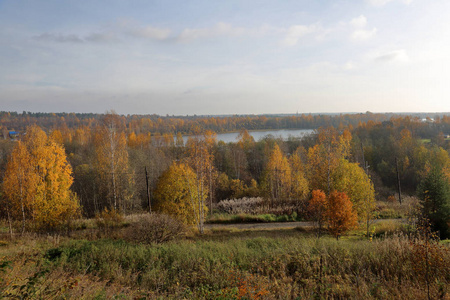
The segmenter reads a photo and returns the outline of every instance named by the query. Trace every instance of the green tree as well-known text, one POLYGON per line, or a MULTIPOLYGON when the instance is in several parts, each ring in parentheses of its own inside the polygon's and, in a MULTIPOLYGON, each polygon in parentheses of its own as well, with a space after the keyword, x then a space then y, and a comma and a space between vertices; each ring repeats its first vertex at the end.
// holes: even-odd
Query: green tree
POLYGON ((422 205, 422 215, 430 221, 432 230, 440 232, 440 239, 450 238, 449 224, 450 220, 450 184, 448 180, 441 169, 435 166, 424 179, 423 179, 418 188, 418 196, 422 205))

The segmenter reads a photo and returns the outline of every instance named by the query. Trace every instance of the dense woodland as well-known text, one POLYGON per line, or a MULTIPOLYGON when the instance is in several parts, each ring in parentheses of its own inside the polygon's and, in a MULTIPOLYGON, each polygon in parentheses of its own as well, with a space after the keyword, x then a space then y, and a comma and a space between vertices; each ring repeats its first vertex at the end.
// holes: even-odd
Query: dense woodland
POLYGON ((80 214, 89 218, 107 209, 126 214, 142 211, 160 211, 174 215, 185 223, 195 225, 202 231, 204 218, 222 200, 261 197, 264 211, 276 214, 294 214, 306 218, 320 220, 320 194, 311 192, 319 191, 340 203, 348 198, 353 213, 361 223, 374 218, 374 202, 395 198, 401 201, 398 186, 404 195, 416 195, 424 181, 431 175, 440 176, 448 183, 450 176, 449 142, 450 116, 444 115, 412 116, 406 115, 372 114, 266 116, 193 117, 125 116, 109 113, 103 115, 89 114, 58 114, 1 112, 0 119, 3 138, 0 142, 0 174, 2 181, 2 217, 21 220, 20 226, 23 231, 30 221, 39 228, 53 228, 69 215, 80 214), (301 128, 316 129, 315 133, 306 137, 283 140, 268 136, 258 142, 253 139, 246 130, 301 128), (226 143, 216 140, 216 132, 238 131, 240 135, 236 143, 226 143), (72 210, 61 205, 60 210, 56 209, 54 203, 63 203, 63 198, 72 210), (189 139, 183 138, 183 134, 194 134, 189 139), (333 194, 334 190, 345 194, 333 194), (21 183, 19 174, 24 177, 21 183))
POLYGON ((113 113, 100 115, 1 113, 0 121, 3 137, 0 141, 0 233, 0 294, 5 297, 27 299, 108 299, 112 298, 167 299, 447 299, 450 279, 450 253, 448 245, 450 210, 450 116, 417 116, 378 114, 200 117, 122 116, 113 113), (241 222, 245 218, 267 222, 307 220, 311 226, 259 230, 216 227, 214 222, 231 220, 241 222), (301 128, 315 129, 311 136, 283 139, 269 136, 255 142, 248 129, 301 128), (235 143, 217 141, 216 132, 240 131, 235 143), (401 218, 374 223, 374 218, 401 218))

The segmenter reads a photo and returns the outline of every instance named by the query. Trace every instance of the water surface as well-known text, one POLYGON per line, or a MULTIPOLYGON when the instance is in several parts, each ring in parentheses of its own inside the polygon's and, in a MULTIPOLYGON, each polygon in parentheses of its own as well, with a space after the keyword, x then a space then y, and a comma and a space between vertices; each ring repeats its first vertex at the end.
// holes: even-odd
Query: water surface
MULTIPOLYGON (((303 136, 311 134, 315 130, 309 129, 284 129, 280 130, 275 130, 253 131, 249 131, 249 134, 257 141, 261 140, 268 135, 271 135, 277 138, 281 137, 283 140, 287 140, 290 137, 298 138, 302 138, 303 136)), ((217 134, 217 141, 223 141, 227 143, 230 142, 237 142, 238 140, 239 132, 234 132, 230 133, 223 133, 217 134)))

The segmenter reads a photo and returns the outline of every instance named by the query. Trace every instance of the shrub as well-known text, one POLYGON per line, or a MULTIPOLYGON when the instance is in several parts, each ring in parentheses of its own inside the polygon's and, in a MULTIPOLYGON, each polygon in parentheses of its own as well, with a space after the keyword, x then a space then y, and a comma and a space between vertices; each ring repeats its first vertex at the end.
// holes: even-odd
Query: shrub
POLYGON ((136 222, 131 224, 125 231, 124 236, 126 240, 144 244, 161 243, 175 239, 184 236, 186 232, 184 225, 180 222, 164 214, 147 214, 139 217, 139 218, 136 222))
POLYGON ((121 225, 124 220, 123 216, 116 210, 112 209, 113 210, 108 210, 106 207, 101 213, 97 213, 95 219, 96 217, 96 223, 98 228, 101 228, 107 231, 112 228, 118 227, 121 225))
POLYGON ((255 197, 251 198, 243 197, 245 198, 238 199, 222 200, 217 204, 217 208, 219 211, 231 214, 255 214, 262 213, 264 202, 263 198, 259 197, 255 197))
POLYGON ((394 195, 390 195, 389 197, 388 195, 387 202, 390 203, 396 203, 397 201, 396 197, 394 195))
POLYGON ((390 221, 384 221, 376 224, 373 228, 373 236, 378 237, 388 236, 392 236, 395 234, 401 234, 399 233, 407 234, 408 232, 408 226, 405 224, 400 223, 402 222, 390 221))

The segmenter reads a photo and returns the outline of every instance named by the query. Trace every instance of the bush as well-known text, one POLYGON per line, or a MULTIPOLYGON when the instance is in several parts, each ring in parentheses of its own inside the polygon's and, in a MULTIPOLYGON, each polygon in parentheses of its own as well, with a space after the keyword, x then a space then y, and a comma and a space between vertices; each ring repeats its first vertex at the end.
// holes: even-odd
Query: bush
POLYGON ((264 204, 264 199, 260 197, 256 197, 250 198, 245 197, 240 199, 221 200, 217 205, 217 209, 222 212, 230 214, 255 214, 262 213, 263 208, 264 204))
POLYGON ((158 243, 162 243, 184 236, 186 232, 184 225, 180 222, 164 214, 148 214, 144 215, 141 215, 135 223, 131 223, 129 227, 125 231, 124 238, 129 241, 145 244, 158 243))
POLYGON ((96 223, 99 228, 108 229, 120 226, 124 220, 123 216, 116 210, 109 210, 106 208, 100 213, 96 214, 96 223))
POLYGON ((373 236, 376 237, 381 237, 392 236, 395 234, 407 234, 408 232, 408 227, 407 225, 400 222, 394 221, 384 221, 376 224, 373 228, 373 236))

